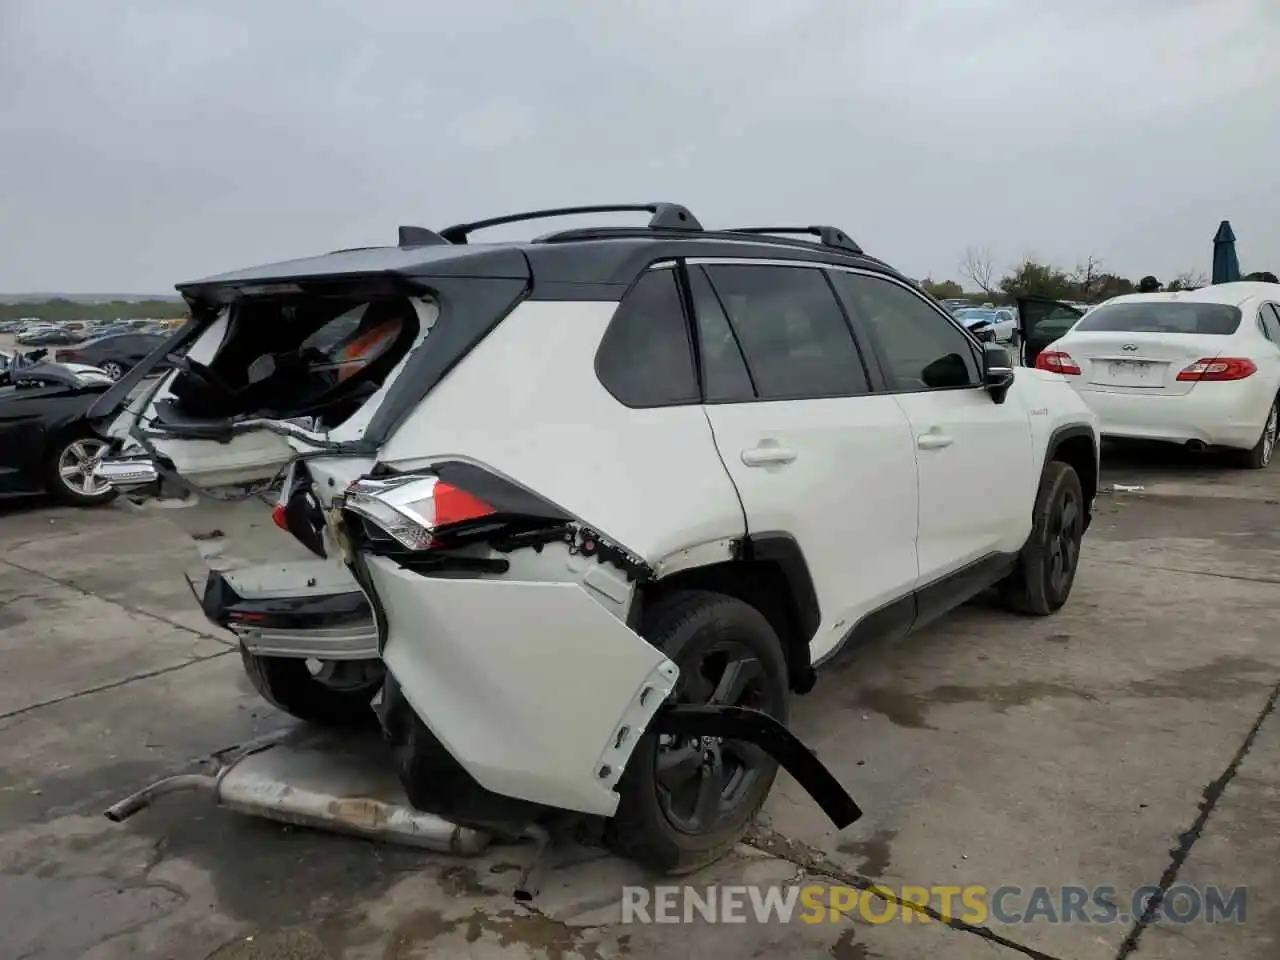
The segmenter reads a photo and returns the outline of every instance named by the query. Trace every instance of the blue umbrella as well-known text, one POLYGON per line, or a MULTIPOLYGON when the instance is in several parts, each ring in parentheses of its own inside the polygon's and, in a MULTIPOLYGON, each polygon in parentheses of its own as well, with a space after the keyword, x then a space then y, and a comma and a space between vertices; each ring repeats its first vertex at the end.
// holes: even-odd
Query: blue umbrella
POLYGON ((1214 245, 1212 275, 1211 284, 1219 284, 1240 281, 1240 268, 1235 246, 1235 236, 1228 220, 1223 220, 1219 227, 1213 241, 1214 245))

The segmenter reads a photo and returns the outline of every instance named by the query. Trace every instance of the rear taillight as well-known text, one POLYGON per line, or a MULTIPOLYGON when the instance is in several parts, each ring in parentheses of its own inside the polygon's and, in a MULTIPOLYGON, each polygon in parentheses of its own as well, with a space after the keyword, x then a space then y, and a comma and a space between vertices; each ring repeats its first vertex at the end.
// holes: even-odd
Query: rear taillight
POLYGON ((345 493, 345 508, 387 534, 409 550, 426 550, 436 546, 438 536, 448 530, 497 514, 497 509, 485 500, 434 475, 404 475, 387 478, 366 478, 354 482, 345 493))
POLYGON ((274 524, 281 529, 287 531, 289 530, 287 515, 287 510, 285 504, 278 504, 272 508, 272 519, 274 524))
POLYGON ((1067 352, 1046 350, 1041 352, 1037 357, 1035 364, 1036 369, 1044 370, 1065 375, 1076 376, 1081 375, 1082 370, 1067 352))
POLYGON ((1177 375, 1177 381, 1186 382, 1215 381, 1234 381, 1244 379, 1256 372, 1257 368, 1254 362, 1246 358, 1203 358, 1181 370, 1177 375))

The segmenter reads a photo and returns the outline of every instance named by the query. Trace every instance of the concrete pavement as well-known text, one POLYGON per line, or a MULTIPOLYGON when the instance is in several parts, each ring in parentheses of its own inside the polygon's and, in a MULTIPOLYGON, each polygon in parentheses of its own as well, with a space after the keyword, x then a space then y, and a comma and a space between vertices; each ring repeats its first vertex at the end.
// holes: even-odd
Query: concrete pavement
POLYGON ((0 509, 0 958, 133 957, 305 960, 434 957, 612 958, 677 955, 869 958, 1073 958, 1225 956, 1273 960, 1280 952, 1280 719, 1274 709, 1280 650, 1271 622, 1280 597, 1279 473, 1235 473, 1203 459, 1119 456, 1107 465, 1108 479, 1147 490, 1104 497, 1072 599, 1060 615, 1042 620, 1014 617, 976 602, 901 645, 857 650, 821 677, 817 690, 795 703, 795 725, 866 809, 865 819, 837 836, 804 793, 782 777, 750 842, 688 884, 883 883, 892 899, 905 886, 1112 886, 1119 914, 1139 888, 1248 887, 1245 923, 1011 921, 1027 899, 1010 895, 1001 914, 959 929, 903 916, 882 898, 834 923, 622 924, 619 900, 623 884, 655 885, 632 866, 590 848, 559 852, 531 907, 510 895, 531 848, 506 845, 474 860, 458 860, 266 823, 212 809, 198 796, 173 796, 119 827, 100 816, 105 804, 152 778, 203 765, 212 754, 290 725, 252 693, 229 639, 205 623, 178 572, 189 565, 188 545, 169 528, 113 510, 0 509))

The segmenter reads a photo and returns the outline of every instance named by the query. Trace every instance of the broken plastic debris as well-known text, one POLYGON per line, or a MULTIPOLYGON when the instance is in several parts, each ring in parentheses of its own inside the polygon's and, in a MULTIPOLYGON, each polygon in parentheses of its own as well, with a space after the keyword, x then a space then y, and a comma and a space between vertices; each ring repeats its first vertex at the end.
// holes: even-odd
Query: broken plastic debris
POLYGON ((1146 488, 1142 485, 1133 485, 1117 483, 1113 483, 1112 487, 1114 492, 1141 492, 1146 488))

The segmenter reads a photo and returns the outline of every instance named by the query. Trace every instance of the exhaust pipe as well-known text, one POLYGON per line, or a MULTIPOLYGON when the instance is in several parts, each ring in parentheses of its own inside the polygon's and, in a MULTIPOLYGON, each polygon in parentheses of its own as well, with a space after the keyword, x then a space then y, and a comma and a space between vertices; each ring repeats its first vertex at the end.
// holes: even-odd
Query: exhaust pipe
POLYGON ((456 856, 476 856, 487 850, 493 835, 411 808, 388 766, 356 752, 323 751, 277 743, 240 757, 212 775, 183 774, 158 781, 112 805, 104 814, 113 822, 121 822, 151 805, 156 799, 172 793, 199 790, 210 794, 217 806, 235 812, 295 825, 392 842, 456 856))
POLYGON ((1198 439, 1187 440, 1185 448, 1192 452, 1202 452, 1208 447, 1204 442, 1198 439))
POLYGON ((151 784, 114 804, 105 811, 106 818, 115 823, 120 823, 149 806, 158 798, 173 793, 200 790, 216 796, 218 781, 216 777, 202 774, 184 774, 169 777, 151 784))

